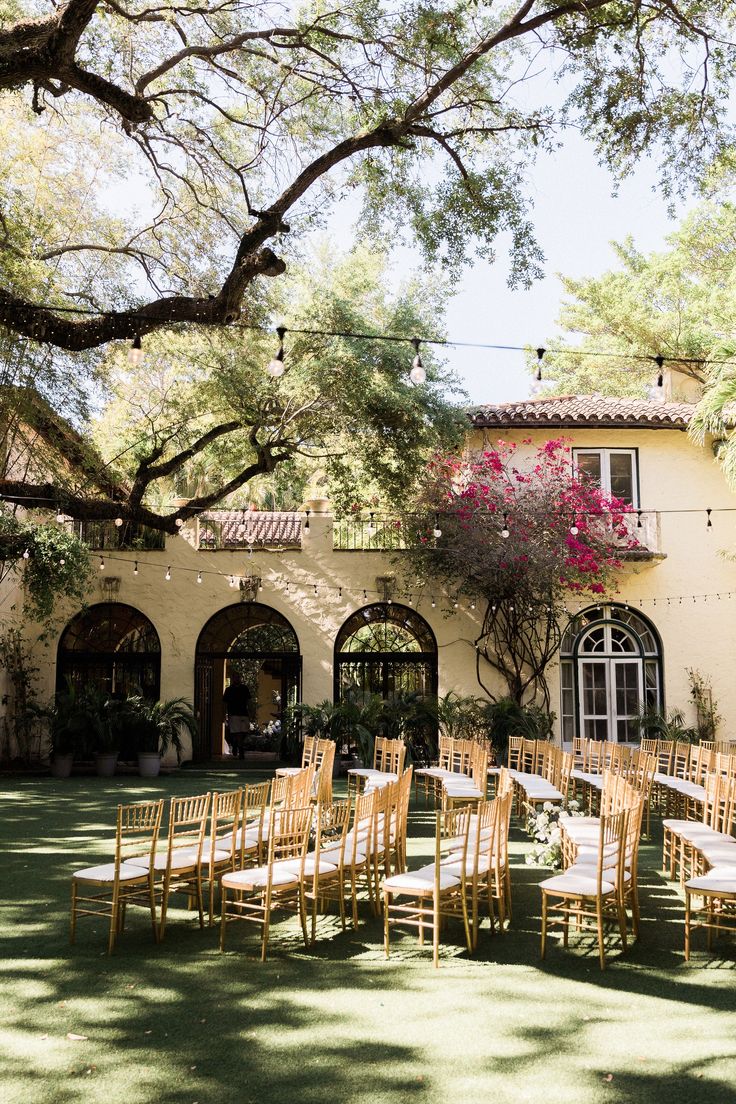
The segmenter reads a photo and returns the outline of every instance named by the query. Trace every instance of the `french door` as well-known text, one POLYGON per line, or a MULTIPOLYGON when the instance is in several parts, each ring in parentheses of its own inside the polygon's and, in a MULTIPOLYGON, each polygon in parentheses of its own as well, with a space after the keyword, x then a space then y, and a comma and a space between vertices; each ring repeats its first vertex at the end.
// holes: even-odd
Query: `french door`
POLYGON ((640 735, 637 720, 644 706, 642 663, 639 659, 600 658, 579 661, 579 701, 582 735, 588 739, 627 742, 636 741, 640 735))

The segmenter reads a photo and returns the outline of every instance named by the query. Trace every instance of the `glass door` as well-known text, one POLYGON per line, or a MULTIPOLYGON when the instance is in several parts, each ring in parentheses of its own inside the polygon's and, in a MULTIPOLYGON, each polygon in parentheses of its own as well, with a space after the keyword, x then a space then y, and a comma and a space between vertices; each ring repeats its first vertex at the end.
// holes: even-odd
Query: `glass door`
POLYGON ((640 734, 637 719, 643 708, 642 673, 641 664, 638 660, 623 660, 615 659, 611 661, 611 673, 614 692, 611 696, 611 730, 614 735, 611 738, 623 743, 638 740, 640 734))
POLYGON ((584 659, 579 664, 579 691, 581 726, 582 735, 588 739, 627 742, 637 741, 639 734, 637 719, 643 707, 642 663, 635 659, 584 659))
POLYGON ((579 686, 581 729, 583 737, 593 740, 604 740, 609 738, 609 722, 610 718, 609 701, 609 665, 607 660, 586 660, 581 662, 579 670, 579 686))

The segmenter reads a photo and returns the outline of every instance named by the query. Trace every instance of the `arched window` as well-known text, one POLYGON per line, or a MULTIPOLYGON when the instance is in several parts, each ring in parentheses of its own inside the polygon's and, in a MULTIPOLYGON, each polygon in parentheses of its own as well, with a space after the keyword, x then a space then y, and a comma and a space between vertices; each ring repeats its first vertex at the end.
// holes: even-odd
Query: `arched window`
POLYGON ((271 722, 281 721, 284 708, 298 700, 301 676, 301 659, 298 638, 289 621, 275 609, 256 602, 247 602, 228 606, 211 617, 200 632, 196 648, 195 673, 195 709, 199 722, 199 735, 193 756, 200 759, 223 754, 226 748, 223 702, 223 693, 236 672, 250 691, 250 719, 256 732, 263 732, 271 722))
POLYGON ((639 739, 637 719, 643 710, 662 708, 662 651, 658 635, 653 625, 640 613, 626 606, 605 604, 582 611, 573 618, 563 636, 561 647, 561 711, 563 738, 570 741, 576 733, 590 739, 629 742, 639 739))
POLYGON ((69 677, 78 686, 93 684, 108 693, 120 696, 141 690, 147 697, 157 699, 160 691, 160 641, 154 626, 146 616, 134 607, 122 603, 106 602, 94 605, 76 615, 69 623, 60 638, 57 653, 57 689, 62 688, 69 677))
POLYGON ((375 694, 389 700, 400 692, 418 691, 430 696, 437 693, 438 666, 436 640, 428 623, 412 608, 394 603, 377 603, 355 611, 342 626, 337 636, 335 648, 335 700, 339 700, 348 687, 364 694, 375 694))

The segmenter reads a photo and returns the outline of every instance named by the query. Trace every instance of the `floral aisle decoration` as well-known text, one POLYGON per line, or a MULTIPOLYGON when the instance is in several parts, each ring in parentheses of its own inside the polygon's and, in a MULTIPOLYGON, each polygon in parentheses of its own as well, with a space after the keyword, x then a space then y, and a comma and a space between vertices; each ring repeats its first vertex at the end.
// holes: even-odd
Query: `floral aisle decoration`
POLYGON ((527 818, 527 832, 535 842, 526 856, 527 865, 543 866, 555 870, 562 868, 562 830, 559 823, 563 813, 569 817, 579 817, 584 815, 578 801, 571 800, 564 805, 556 805, 551 802, 545 802, 540 811, 530 812, 527 818))

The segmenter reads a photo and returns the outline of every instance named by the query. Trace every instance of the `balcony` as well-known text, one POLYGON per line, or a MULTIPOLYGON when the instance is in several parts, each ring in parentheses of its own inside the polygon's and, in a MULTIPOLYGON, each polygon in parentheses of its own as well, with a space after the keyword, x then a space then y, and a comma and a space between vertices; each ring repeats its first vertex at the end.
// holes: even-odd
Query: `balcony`
POLYGON ((145 551, 162 550, 165 546, 166 534, 159 530, 127 521, 118 527, 112 521, 73 521, 71 531, 93 551, 112 551, 116 550, 145 551))
POLYGON ((396 519, 343 519, 333 523, 333 551, 347 551, 376 552, 399 550, 406 548, 400 521, 396 519))
POLYGON ((626 527, 632 538, 636 540, 641 547, 630 549, 622 549, 621 558, 627 562, 646 562, 659 561, 666 558, 666 554, 662 550, 661 527, 661 520, 660 513, 656 511, 635 511, 626 515, 624 519, 626 527))

